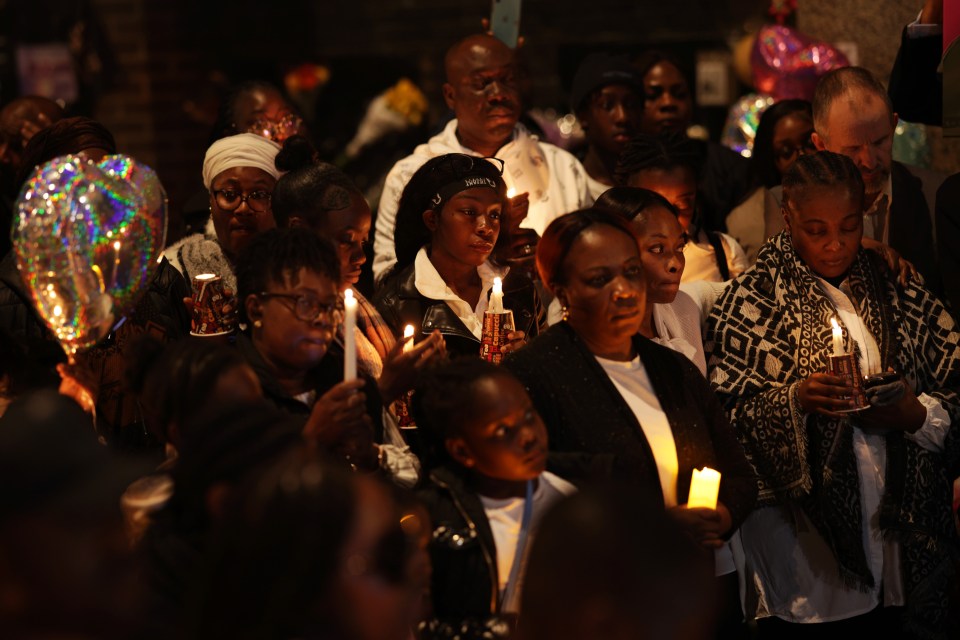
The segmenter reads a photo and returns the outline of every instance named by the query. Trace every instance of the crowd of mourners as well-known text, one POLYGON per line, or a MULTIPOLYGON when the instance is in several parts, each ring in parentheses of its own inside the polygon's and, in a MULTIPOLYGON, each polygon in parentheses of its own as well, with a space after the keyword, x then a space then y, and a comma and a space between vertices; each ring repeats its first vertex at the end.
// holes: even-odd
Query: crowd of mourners
MULTIPOLYGON (((960 340, 955 314, 960 307, 960 183, 891 159, 900 100, 935 101, 912 90, 903 98, 864 68, 846 67, 824 74, 810 100, 783 100, 763 111, 749 160, 719 144, 689 137, 694 96, 677 60, 653 51, 632 59, 598 52, 581 61, 569 98, 586 138, 576 155, 544 141, 521 103, 522 68, 514 50, 486 33, 453 43, 444 60, 443 98, 452 118, 390 169, 374 207, 346 172, 320 160, 306 126, 279 90, 261 81, 242 85, 227 98, 200 172, 210 208, 205 227, 165 248, 155 276, 122 324, 70 363, 35 309, 6 233, 0 281, 0 638, 289 638, 399 640, 440 638, 607 639, 792 638, 832 632, 867 637, 956 638, 960 632, 960 542, 953 488, 960 469, 960 340), (234 305, 235 329, 223 335, 195 336, 194 277, 215 273, 234 305), (513 314, 498 364, 481 357, 486 314, 501 304, 513 314), (721 473, 716 506, 687 506, 695 469, 721 473), (834 367, 838 343, 860 370, 849 377, 834 367), (518 157, 537 169, 536 181, 512 172, 518 157), (345 291, 356 301, 356 325, 345 323, 345 291)), ((94 119, 67 116, 49 100, 23 96, 0 109, 9 200, 41 165, 69 153, 93 162, 120 151, 111 132, 94 119)), ((917 65, 907 54, 920 38, 919 22, 906 28, 898 65, 917 65)))

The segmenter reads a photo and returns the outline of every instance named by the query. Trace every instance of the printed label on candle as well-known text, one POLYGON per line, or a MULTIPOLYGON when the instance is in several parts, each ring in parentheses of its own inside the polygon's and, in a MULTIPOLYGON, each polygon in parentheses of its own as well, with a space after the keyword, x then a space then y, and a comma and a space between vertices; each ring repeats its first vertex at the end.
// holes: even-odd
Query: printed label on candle
POLYGON ((870 406, 865 394, 863 387, 863 383, 857 360, 855 354, 847 354, 838 356, 835 355, 828 358, 828 372, 832 375, 844 378, 853 389, 853 394, 850 399, 854 402, 854 406, 848 409, 839 409, 838 412, 855 411, 866 408, 870 406))
POLYGON ((191 334, 197 336, 210 336, 225 335, 234 331, 236 315, 236 297, 227 294, 220 276, 213 274, 200 274, 193 278, 194 302, 192 320, 191 334))
POLYGON ((703 470, 694 469, 692 475, 688 500, 687 505, 688 508, 703 508, 716 509, 718 495, 721 477, 719 472, 708 467, 704 467, 703 470))

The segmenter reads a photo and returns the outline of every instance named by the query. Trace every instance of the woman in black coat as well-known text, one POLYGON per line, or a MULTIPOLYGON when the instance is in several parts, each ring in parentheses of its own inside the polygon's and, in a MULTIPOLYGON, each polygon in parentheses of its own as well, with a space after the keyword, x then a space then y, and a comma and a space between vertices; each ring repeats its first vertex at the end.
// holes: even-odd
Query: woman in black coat
POLYGON ((645 282, 636 239, 626 222, 614 215, 586 209, 563 216, 549 226, 538 247, 537 265, 542 279, 564 307, 564 320, 506 359, 504 364, 523 382, 547 426, 555 470, 569 478, 577 477, 576 470, 561 464, 588 455, 604 474, 647 487, 705 548, 717 549, 736 529, 753 507, 758 488, 752 470, 715 396, 700 372, 685 357, 638 335, 646 299, 645 282), (721 472, 722 480, 716 509, 687 509, 685 505, 693 469, 708 466, 721 472))

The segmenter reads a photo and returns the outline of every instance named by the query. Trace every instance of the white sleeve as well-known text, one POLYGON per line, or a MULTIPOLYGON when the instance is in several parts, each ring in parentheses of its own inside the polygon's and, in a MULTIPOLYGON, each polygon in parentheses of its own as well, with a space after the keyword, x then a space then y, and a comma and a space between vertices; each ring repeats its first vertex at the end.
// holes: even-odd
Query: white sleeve
POLYGON ((381 469, 389 474, 393 483, 403 488, 409 489, 414 487, 419 480, 421 469, 419 460, 406 444, 397 426, 396 419, 389 410, 383 408, 384 443, 379 445, 382 454, 381 463, 381 469))
POLYGON ((907 39, 915 39, 928 36, 936 36, 942 34, 942 26, 938 24, 932 24, 920 23, 921 12, 914 21, 907 25, 906 30, 907 39))
POLYGON ((724 245, 729 273, 730 279, 734 279, 747 270, 748 266, 747 258, 744 250, 736 240, 727 234, 721 233, 720 235, 724 245))
POLYGON ((922 427, 914 433, 905 432, 904 436, 929 451, 938 453, 942 451, 944 442, 951 425, 951 418, 938 399, 921 393, 918 399, 925 408, 927 413, 926 419, 922 427))
POLYGON ((397 262, 394 241, 394 235, 399 199, 409 176, 405 179, 401 160, 388 173, 380 199, 378 209, 374 237, 374 258, 372 267, 375 281, 379 282, 384 274, 397 262))

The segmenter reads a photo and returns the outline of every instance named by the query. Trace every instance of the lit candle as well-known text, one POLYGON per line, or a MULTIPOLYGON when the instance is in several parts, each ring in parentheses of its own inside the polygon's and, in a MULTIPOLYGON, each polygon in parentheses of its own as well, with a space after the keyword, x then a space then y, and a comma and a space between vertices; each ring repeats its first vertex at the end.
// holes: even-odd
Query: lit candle
POLYGON ((413 337, 415 332, 415 328, 411 323, 405 326, 403 334, 404 341, 403 350, 404 354, 405 353, 413 350, 414 344, 413 337))
POLYGON ((352 290, 348 288, 344 293, 345 318, 344 321, 344 381, 350 381, 356 379, 357 375, 357 354, 355 333, 357 308, 358 303, 352 290))
POLYGON ((692 475, 689 495, 687 503, 687 508, 705 508, 716 509, 717 499, 719 490, 721 475, 719 472, 705 466, 702 470, 694 469, 692 475))
POLYGON ((512 199, 516 194, 516 189, 513 187, 508 188, 508 189, 506 194, 508 198, 512 199))
POLYGON ((842 330, 836 319, 837 318, 831 318, 832 330, 832 340, 833 356, 841 356, 845 355, 844 347, 843 343, 842 330))
POLYGON ((500 277, 495 277, 488 307, 488 312, 493 313, 500 314, 504 313, 503 300, 502 281, 500 277))

